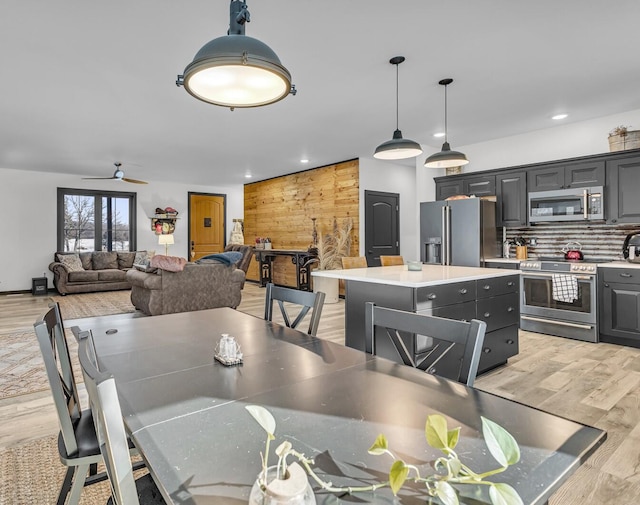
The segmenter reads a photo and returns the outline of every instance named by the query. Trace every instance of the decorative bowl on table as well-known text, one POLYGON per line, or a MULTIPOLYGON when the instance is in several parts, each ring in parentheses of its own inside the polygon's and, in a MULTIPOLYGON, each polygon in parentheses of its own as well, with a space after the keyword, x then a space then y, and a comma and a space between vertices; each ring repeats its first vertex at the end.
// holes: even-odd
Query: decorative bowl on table
POLYGON ((409 271, 421 271, 422 269, 422 262, 418 261, 409 261, 408 260, 407 265, 409 271))

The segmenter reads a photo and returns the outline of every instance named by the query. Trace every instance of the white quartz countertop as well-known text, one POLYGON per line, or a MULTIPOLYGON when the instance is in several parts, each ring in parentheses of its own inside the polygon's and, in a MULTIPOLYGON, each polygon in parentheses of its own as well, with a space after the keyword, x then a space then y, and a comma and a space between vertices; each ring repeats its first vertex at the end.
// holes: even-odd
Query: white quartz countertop
POLYGON ((640 269, 640 263, 633 263, 626 261, 614 261, 612 262, 602 263, 598 264, 598 267, 611 268, 640 269))
POLYGON ((486 262, 505 263, 519 264, 519 263, 524 260, 513 258, 486 258, 485 260, 486 262))
POLYGON ((311 275, 315 277, 323 277, 364 282, 416 288, 473 280, 508 276, 519 275, 518 271, 507 269, 481 268, 453 266, 427 265, 423 263, 421 271, 409 271, 407 265, 397 266, 359 268, 353 269, 312 271, 311 275))

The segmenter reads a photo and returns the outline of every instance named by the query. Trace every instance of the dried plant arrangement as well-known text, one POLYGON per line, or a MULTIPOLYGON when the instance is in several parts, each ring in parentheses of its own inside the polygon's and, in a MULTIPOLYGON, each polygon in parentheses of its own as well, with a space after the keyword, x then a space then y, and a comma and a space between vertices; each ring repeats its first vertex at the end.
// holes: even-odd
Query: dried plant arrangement
POLYGON ((333 222, 332 231, 321 236, 317 246, 317 258, 316 261, 318 270, 333 270, 342 268, 341 259, 343 257, 349 256, 352 242, 353 219, 349 217, 342 219, 342 224, 340 225, 335 217, 333 222))

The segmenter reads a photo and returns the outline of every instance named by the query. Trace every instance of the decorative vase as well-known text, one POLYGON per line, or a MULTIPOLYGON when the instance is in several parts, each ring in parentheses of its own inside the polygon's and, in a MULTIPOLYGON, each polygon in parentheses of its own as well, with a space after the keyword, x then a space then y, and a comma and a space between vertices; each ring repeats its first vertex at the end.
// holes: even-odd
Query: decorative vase
POLYGON ((338 303, 339 299, 339 279, 333 278, 313 276, 313 293, 321 292, 325 293, 325 299, 324 303, 329 304, 338 303))
POLYGON ((277 470, 275 466, 267 468, 266 476, 261 472, 252 487, 249 499, 249 505, 315 505, 316 501, 306 473, 298 463, 294 463, 288 466, 285 478, 277 478, 277 470))

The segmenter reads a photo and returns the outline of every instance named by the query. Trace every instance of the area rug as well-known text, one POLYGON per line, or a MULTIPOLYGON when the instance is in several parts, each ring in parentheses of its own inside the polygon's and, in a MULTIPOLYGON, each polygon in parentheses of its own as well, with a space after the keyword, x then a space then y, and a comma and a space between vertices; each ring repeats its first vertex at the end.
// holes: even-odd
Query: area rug
MULTIPOLYGON (((9 397, 36 392, 48 389, 49 385, 37 340, 34 331, 22 329, 0 335, 0 400, 9 397)), ((61 312, 64 320, 107 315, 136 312, 130 301, 130 290, 110 292, 82 294, 51 297, 60 304, 61 312)), ((77 361, 77 345, 75 339, 67 328, 67 337, 77 381, 82 382, 79 365, 77 361)))
MULTIPOLYGON (((7 449, 0 450, 0 505, 52 505, 56 503, 57 497, 66 469, 58 459, 56 435, 45 437, 7 449)), ((80 505, 104 505, 110 496, 109 481, 104 481, 84 488, 81 496, 80 505)), ((144 474, 146 470, 142 469, 133 473, 136 478, 144 474)))

